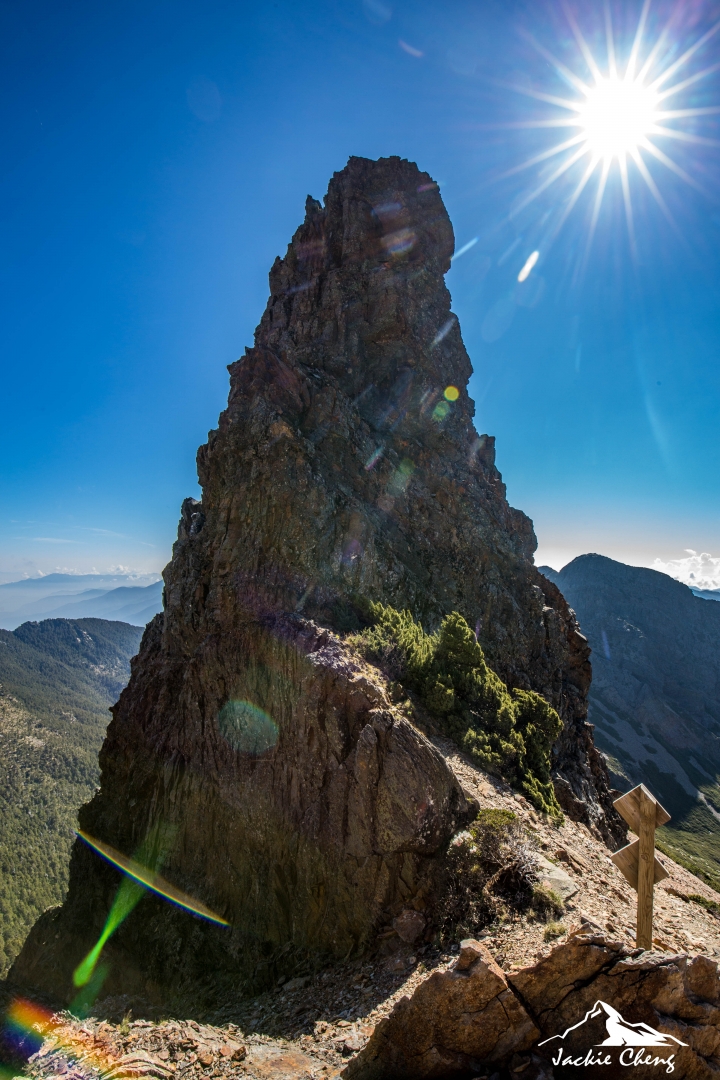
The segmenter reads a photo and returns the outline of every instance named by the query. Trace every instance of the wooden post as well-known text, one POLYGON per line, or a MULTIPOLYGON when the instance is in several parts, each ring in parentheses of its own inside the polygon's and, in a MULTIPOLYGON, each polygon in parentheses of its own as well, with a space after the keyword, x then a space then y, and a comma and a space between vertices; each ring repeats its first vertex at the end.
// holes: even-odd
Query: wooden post
POLYGON ((613 804, 639 838, 611 855, 612 860, 638 895, 637 903, 636 946, 648 950, 652 948, 653 902, 653 885, 670 876, 655 855, 655 829, 670 820, 670 816, 648 790, 641 784, 615 801, 613 804))
POLYGON ((652 948, 653 905, 655 846, 655 829, 656 801, 641 788, 639 805, 640 819, 638 865, 636 947, 648 950, 652 948))

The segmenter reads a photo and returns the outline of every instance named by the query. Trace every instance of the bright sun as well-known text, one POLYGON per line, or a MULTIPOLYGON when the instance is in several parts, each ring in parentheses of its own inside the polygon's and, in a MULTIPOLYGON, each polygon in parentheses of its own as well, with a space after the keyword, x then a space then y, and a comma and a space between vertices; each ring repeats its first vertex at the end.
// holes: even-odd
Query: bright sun
POLYGON ((621 41, 618 57, 608 4, 605 8, 605 59, 593 53, 569 7, 565 12, 582 61, 590 77, 581 77, 530 36, 531 45, 553 66, 570 93, 566 97, 521 85, 512 88, 553 108, 549 115, 514 123, 513 127, 563 129, 562 140, 502 174, 508 176, 539 165, 538 183, 514 204, 513 214, 518 214, 561 179, 572 179, 569 193, 558 205, 544 246, 551 244, 592 178, 597 176, 597 186, 591 202, 586 254, 590 249, 611 170, 619 173, 631 246, 635 250, 631 183, 634 173, 641 179, 667 219, 678 230, 653 174, 659 165, 698 190, 703 190, 682 164, 657 144, 680 143, 680 148, 720 146, 717 139, 698 134, 692 126, 720 113, 720 104, 684 103, 677 99, 691 88, 694 97, 704 79, 720 68, 718 62, 696 64, 709 41, 720 31, 720 19, 681 52, 674 37, 674 15, 652 42, 646 39, 651 0, 644 0, 634 39, 626 52, 621 41))
POLYGON ((603 78, 588 91, 586 101, 579 108, 579 122, 592 157, 609 163, 612 159, 636 154, 638 149, 653 132, 658 121, 658 95, 652 87, 617 77, 603 78))

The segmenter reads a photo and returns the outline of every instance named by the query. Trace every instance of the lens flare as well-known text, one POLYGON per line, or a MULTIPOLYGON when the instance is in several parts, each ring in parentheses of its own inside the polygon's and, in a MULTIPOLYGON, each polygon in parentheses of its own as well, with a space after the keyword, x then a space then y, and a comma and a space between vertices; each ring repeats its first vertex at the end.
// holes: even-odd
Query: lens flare
POLYGON ((474 237, 460 248, 451 258, 451 263, 465 254, 475 246, 479 239, 479 237, 474 237))
POLYGON ((407 253, 412 249, 416 241, 416 235, 410 228, 402 228, 382 238, 382 244, 390 255, 395 256, 399 256, 407 253))
POLYGON ((6 1014, 4 1028, 13 1045, 18 1046, 22 1044, 33 1053, 39 1049, 45 1037, 52 1029, 54 1025, 52 1014, 29 1001, 18 998, 10 1006, 6 1014))
POLYGON ((218 725, 223 736, 235 750, 257 756, 273 748, 277 744, 279 735, 277 724, 269 715, 257 706, 247 700, 229 700, 218 715, 218 725))
MULTIPOLYGON (((78 831, 77 836, 97 853, 140 885, 193 914, 214 923, 229 927, 229 922, 213 912, 203 904, 177 888, 158 874, 135 860, 123 855, 107 844, 91 837, 82 831, 78 831)), ((123 902, 129 902, 130 892, 123 902)))
MULTIPOLYGON (((106 943, 134 909, 147 890, 151 891, 180 907, 212 922, 226 926, 231 925, 198 901, 193 899, 168 882, 153 870, 123 855, 107 844, 91 837, 80 830, 75 834, 95 852, 126 875, 119 888, 98 941, 73 972, 74 987, 84 990, 72 1004, 71 1009, 78 1015, 86 1011, 86 1006, 92 1004, 88 996, 91 991, 93 1000, 101 988, 106 972, 96 971, 99 958, 106 943)), ((140 850, 150 855, 155 848, 154 862, 159 863, 161 855, 159 850, 162 829, 153 829, 140 850)))
POLYGON ((648 31, 651 0, 644 0, 636 30, 626 50, 616 39, 609 6, 605 4, 604 57, 592 49, 569 7, 564 10, 578 50, 576 69, 585 68, 589 77, 583 77, 529 35, 525 36, 569 90, 550 94, 546 89, 515 85, 508 88, 551 107, 543 116, 509 125, 515 128, 564 130, 561 140, 506 171, 500 179, 536 167, 540 169, 539 182, 516 202, 512 211, 515 217, 555 185, 569 180, 568 192, 558 206, 547 239, 548 244, 556 237, 592 179, 597 177, 597 186, 587 208, 589 227, 584 259, 589 253, 612 169, 618 172, 631 248, 636 251, 632 183, 642 182, 671 226, 680 232, 655 178, 664 169, 705 194, 701 184, 663 146, 674 143, 686 154, 690 147, 719 147, 719 140, 699 134, 694 128, 720 113, 720 105, 690 103, 685 107, 681 97, 689 91, 696 96, 702 82, 719 69, 719 63, 696 64, 699 55, 720 30, 719 20, 683 50, 677 39, 677 11, 653 38, 648 31))
POLYGON ((658 121, 659 95, 653 88, 631 79, 615 77, 603 78, 588 91, 586 99, 579 109, 579 121, 582 126, 588 147, 593 157, 609 161, 634 154, 653 131, 658 121))
POLYGON ((382 456, 384 451, 384 446, 380 444, 373 452, 368 459, 364 466, 366 471, 372 470, 382 456))
POLYGON ((97 943, 73 972, 73 982, 76 988, 85 987, 91 980, 104 945, 116 930, 132 911, 145 893, 147 889, 131 878, 127 877, 122 882, 119 888, 102 932, 97 943))
POLYGON ((449 402, 453 402, 457 401, 460 395, 460 392, 458 388, 452 385, 448 385, 444 391, 444 395, 445 399, 449 402))
MULTIPOLYGON (((22 1044, 25 1052, 36 1053, 45 1040, 52 1040, 50 1052, 62 1055, 65 1061, 54 1069, 59 1075, 73 1075, 67 1067, 71 1063, 81 1067, 83 1073, 89 1077, 108 1074, 121 1063, 121 1059, 97 1047, 93 1036, 81 1030, 75 1030, 54 1016, 47 1010, 25 999, 17 998, 11 1004, 5 1016, 4 1028, 11 1041, 22 1044)), ((14 1069, 8 1076, 17 1074, 14 1069)))
POLYGON ((435 347, 443 341, 453 327, 456 321, 456 317, 453 314, 443 325, 432 340, 431 344, 431 348, 435 347))
POLYGON ((406 490, 415 469, 415 465, 410 458, 403 459, 391 478, 387 489, 390 496, 396 497, 402 495, 406 490))
POLYGON ((525 282, 536 264, 539 257, 539 251, 536 250, 532 252, 526 261, 518 275, 517 279, 519 283, 525 282))

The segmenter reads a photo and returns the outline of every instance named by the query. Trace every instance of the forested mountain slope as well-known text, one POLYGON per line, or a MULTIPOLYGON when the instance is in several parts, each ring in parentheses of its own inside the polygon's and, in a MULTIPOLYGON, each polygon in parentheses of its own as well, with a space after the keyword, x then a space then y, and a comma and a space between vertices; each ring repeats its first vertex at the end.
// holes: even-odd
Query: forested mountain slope
POLYGON ((33 922, 42 911, 61 900, 67 884, 68 862, 77 810, 91 795, 99 779, 97 757, 109 719, 108 706, 115 701, 129 676, 129 660, 138 650, 143 628, 96 619, 58 620, 25 623, 12 632, 0 630, 0 976, 5 973, 33 922))

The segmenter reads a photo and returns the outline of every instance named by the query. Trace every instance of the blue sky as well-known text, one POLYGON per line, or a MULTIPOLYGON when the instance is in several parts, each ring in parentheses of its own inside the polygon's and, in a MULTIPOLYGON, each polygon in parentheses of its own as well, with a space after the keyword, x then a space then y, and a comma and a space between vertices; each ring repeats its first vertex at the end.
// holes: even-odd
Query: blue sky
MULTIPOLYGON (((716 200, 719 126, 715 113, 675 124, 708 142, 657 140, 704 190, 690 186, 655 160, 650 166, 673 223, 667 220, 633 165, 629 178, 635 247, 630 242, 618 168, 612 168, 589 255, 585 255, 597 173, 556 236, 551 235, 584 167, 579 164, 521 208, 558 159, 501 177, 564 136, 565 129, 525 129, 517 124, 560 115, 557 108, 518 90, 568 96, 568 84, 528 36, 588 78, 560 3, 360 0, 262 3, 46 2, 0 3, 0 103, 6 166, 0 179, 2 426, 0 581, 50 570, 160 570, 169 557, 182 498, 197 492, 194 458, 227 398, 227 367, 250 343, 267 298, 267 272, 301 220, 307 193, 322 198, 330 176, 351 154, 408 156, 439 181, 460 248, 475 240, 447 277, 472 363, 477 430, 497 436, 497 459, 512 503, 533 517, 543 559, 558 566, 580 552, 596 551, 637 564, 683 559, 687 548, 720 556, 718 404, 720 203, 716 200), (540 258, 521 290, 516 276, 533 249, 540 258)), ((670 17, 666 64, 713 27, 720 5, 689 0, 678 8, 662 0, 650 7, 646 40, 652 42, 670 17)), ((573 7, 594 54, 606 64, 601 3, 573 7)), ((619 56, 627 53, 641 5, 627 0, 612 9, 619 56)), ((708 109, 720 101, 719 76, 711 74, 695 83, 678 103, 708 109)), ((678 75, 698 72, 718 61, 720 33, 695 54, 678 75)))

